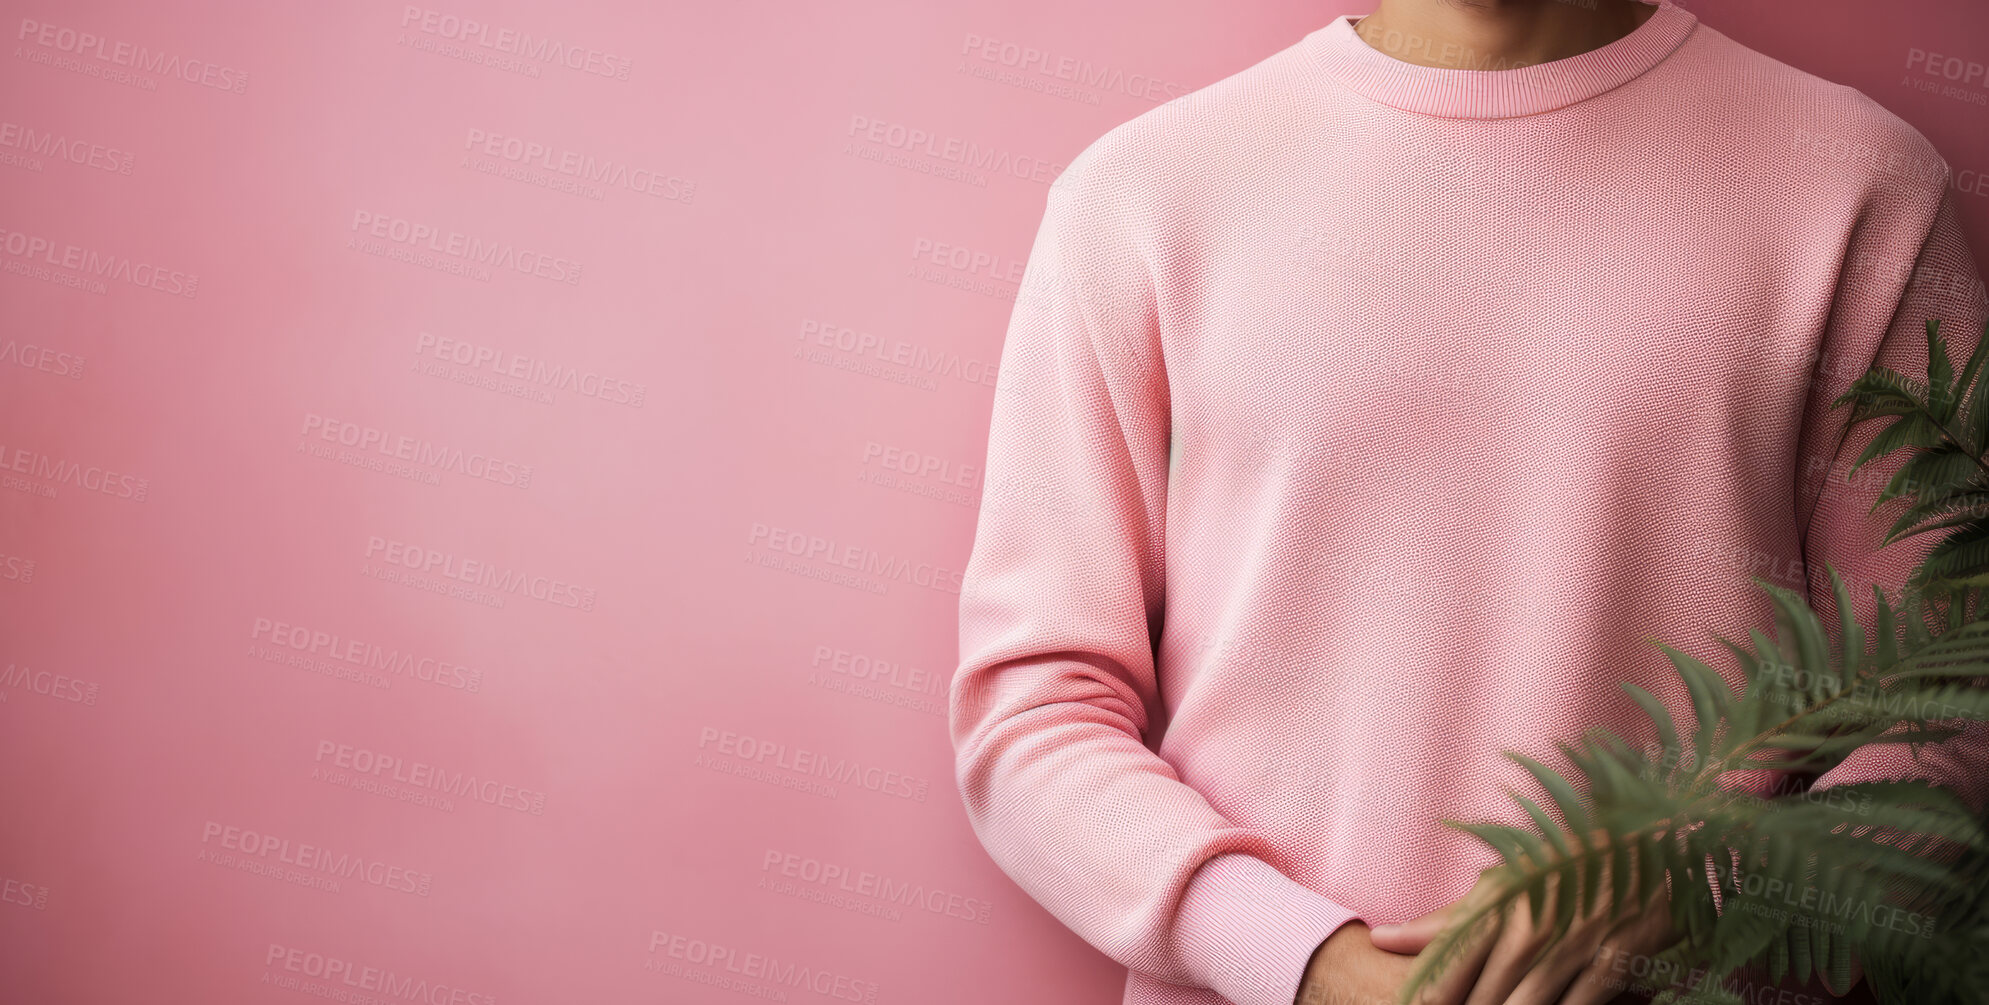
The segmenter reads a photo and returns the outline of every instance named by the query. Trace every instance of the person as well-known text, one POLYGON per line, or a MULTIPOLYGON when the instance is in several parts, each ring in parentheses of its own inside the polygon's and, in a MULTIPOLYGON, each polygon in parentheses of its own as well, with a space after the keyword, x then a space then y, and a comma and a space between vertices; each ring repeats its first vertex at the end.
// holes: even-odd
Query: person
MULTIPOLYGON (((1844 576, 1862 623, 1872 624, 1871 583, 1896 596, 1932 535, 1878 545, 1894 514, 1868 511, 1906 452, 1845 475, 1877 424, 1850 427, 1832 401, 1872 364, 1925 374, 1927 320, 1936 318, 1957 361, 1974 350, 1989 304, 1956 215, 1949 166, 1923 135, 1867 96, 1745 47, 1670 0, 1382 0, 1370 15, 1342 15, 1246 69, 1125 120, 1082 148, 1051 187, 1011 312, 991 415, 981 508, 959 598, 959 656, 947 708, 959 794, 989 857, 1052 916, 1127 969, 1126 1005, 1260 1005, 1392 999, 1436 924, 1498 856, 1444 820, 1527 823, 1508 793, 1532 785, 1508 749, 1546 761, 1591 725, 1634 737, 1650 727, 1617 683, 1650 688, 1680 717, 1691 707, 1654 638, 1720 666, 1714 641, 1773 623, 1765 581, 1804 592, 1834 626, 1828 568, 1844 576)), ((1594 928, 1529 970, 1524 926, 1508 924, 1439 990, 1443 1004, 1604 1002, 1624 985, 1617 961, 1658 932, 1645 917, 1605 940, 1594 928)), ((1864 746, 1814 784, 1919 776, 1959 787, 1979 804, 1989 745, 1979 728, 1914 758, 1900 745, 1864 746)))

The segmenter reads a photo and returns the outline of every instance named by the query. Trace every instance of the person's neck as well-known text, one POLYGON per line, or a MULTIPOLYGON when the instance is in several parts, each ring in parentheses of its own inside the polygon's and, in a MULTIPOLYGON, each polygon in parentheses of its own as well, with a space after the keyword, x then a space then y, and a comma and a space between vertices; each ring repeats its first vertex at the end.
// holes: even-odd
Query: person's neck
POLYGON ((1634 31, 1657 9, 1653 4, 1631 0, 1379 0, 1375 10, 1354 22, 1354 31, 1372 47, 1399 60, 1423 66, 1481 70, 1497 70, 1554 61, 1599 48, 1634 31))

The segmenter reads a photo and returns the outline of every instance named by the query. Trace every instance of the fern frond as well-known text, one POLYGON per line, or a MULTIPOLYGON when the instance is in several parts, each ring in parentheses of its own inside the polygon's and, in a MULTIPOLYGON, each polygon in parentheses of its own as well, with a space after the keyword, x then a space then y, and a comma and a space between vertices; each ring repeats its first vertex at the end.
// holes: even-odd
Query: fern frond
MULTIPOLYGON (((1858 623, 1840 571, 1825 565, 1838 618, 1831 634, 1804 593, 1754 578, 1771 602, 1774 634, 1749 628, 1747 642, 1715 637, 1740 669, 1741 689, 1700 659, 1647 637, 1667 657, 1694 713, 1689 733, 1650 689, 1623 682, 1657 742, 1640 750, 1606 729, 1589 729, 1577 743, 1557 745, 1569 772, 1508 752, 1536 781, 1555 812, 1518 791, 1509 793, 1533 827, 1443 821, 1496 849, 1502 862, 1485 870, 1468 906, 1421 954, 1399 1001, 1407 1002, 1455 960, 1474 928, 1525 906, 1553 946, 1600 905, 1612 925, 1635 905, 1667 903, 1676 940, 1653 957, 1709 978, 1689 992, 1692 1003, 1742 1001, 1723 983, 1747 968, 1846 990, 1854 957, 1885 999, 1955 1005, 1989 1004, 1989 814, 1946 787, 1919 780, 1849 783, 1828 788, 1757 795, 1721 782, 1737 772, 1826 770, 1865 745, 1937 743, 1960 733, 1959 723, 1989 719, 1989 409, 1989 324, 1958 374, 1936 320, 1927 321, 1928 367, 1924 381, 1875 365, 1832 403, 1851 406, 1850 424, 1890 418, 1853 463, 1850 472, 1902 448, 1916 451, 1888 482, 1871 511, 1894 499, 1906 501, 1885 542, 1917 534, 1941 534, 1895 599, 1873 584, 1875 625, 1858 623)), ((1681 988, 1652 990, 1652 1005, 1683 999, 1681 988)))

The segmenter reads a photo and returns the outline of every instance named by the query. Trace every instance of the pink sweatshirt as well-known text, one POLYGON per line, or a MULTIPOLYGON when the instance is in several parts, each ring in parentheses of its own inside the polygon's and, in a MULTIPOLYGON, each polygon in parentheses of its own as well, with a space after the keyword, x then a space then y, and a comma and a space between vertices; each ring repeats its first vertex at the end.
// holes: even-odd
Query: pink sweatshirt
MULTIPOLYGON (((1690 723, 1690 703, 1649 634, 1742 679, 1713 636, 1772 630, 1771 606, 1750 575, 1801 590, 1834 619, 1824 562, 1843 572, 1869 621, 1873 581, 1896 593, 1932 536, 1875 547, 1895 512, 1865 513, 1905 452, 1844 476, 1877 423, 1846 433, 1832 399, 1875 361, 1924 376, 1926 319, 1940 318, 1958 369, 1980 337, 1989 303, 1949 197, 1949 166, 1920 133, 1866 96, 1748 49, 1667 1, 1625 38, 1571 58, 1513 69, 1425 68, 1369 47, 1343 15, 1255 65, 1116 126, 1082 150, 1051 189, 1002 349, 978 525, 959 603, 960 659, 949 699, 958 786, 974 830, 996 863, 1060 922, 1130 971, 1124 1003, 1290 1005, 1312 951, 1344 921, 1400 922, 1458 899, 1496 855, 1440 819, 1525 821, 1506 789, 1539 794, 1507 748, 1562 766, 1553 745, 1597 724, 1642 743, 1653 734, 1617 682, 1640 682, 1690 723)), ((1917 775, 1975 787, 1989 765, 1980 731, 1911 759, 1905 748, 1867 748, 1823 781, 1917 775)))

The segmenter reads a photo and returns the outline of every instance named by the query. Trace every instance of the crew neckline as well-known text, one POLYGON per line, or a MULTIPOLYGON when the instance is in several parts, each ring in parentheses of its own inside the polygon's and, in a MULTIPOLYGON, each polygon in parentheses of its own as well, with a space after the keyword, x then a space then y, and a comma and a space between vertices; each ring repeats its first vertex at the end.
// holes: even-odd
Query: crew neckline
POLYGON ((1354 30, 1358 15, 1344 14, 1306 35, 1303 45, 1330 76, 1353 91, 1396 108, 1442 117, 1491 119, 1536 114, 1570 105, 1610 90, 1651 69, 1680 46, 1698 22, 1696 15, 1670 0, 1654 0, 1655 11, 1631 32, 1598 48, 1553 61, 1501 69, 1472 69, 1426 66, 1396 58, 1369 44, 1354 30))

